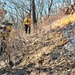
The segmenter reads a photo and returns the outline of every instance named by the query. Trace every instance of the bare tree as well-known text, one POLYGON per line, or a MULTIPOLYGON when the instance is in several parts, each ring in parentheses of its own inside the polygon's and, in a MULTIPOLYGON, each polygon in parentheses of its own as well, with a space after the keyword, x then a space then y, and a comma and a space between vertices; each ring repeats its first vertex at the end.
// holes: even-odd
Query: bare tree
POLYGON ((16 1, 12 0, 5 0, 9 2, 8 6, 7 4, 8 8, 8 12, 10 12, 10 9, 12 9, 11 13, 8 13, 12 16, 15 16, 17 20, 17 22, 19 25, 18 21, 19 22, 23 23, 23 19, 24 19, 26 13, 30 13, 32 17, 33 24, 35 24, 37 22, 37 18, 40 19, 42 18, 41 17, 53 14, 57 14, 56 13, 58 9, 58 7, 59 9, 61 5, 62 7, 61 3, 62 5, 63 3, 63 7, 62 8, 66 6, 66 3, 69 4, 71 3, 71 0, 14 0, 16 1), (58 4, 59 2, 59 6, 58 4), (38 18, 39 16, 40 18, 38 18))
MULTIPOLYGON (((23 21, 25 17, 25 13, 30 13, 32 11, 30 10, 29 4, 27 4, 30 0, 27 1, 27 2, 24 2, 20 0, 13 1, 13 0, 7 0, 11 4, 11 6, 10 5, 7 5, 9 9, 10 7, 11 11, 10 10, 8 10, 8 12, 10 14, 10 16, 16 16, 16 22, 17 22, 17 25, 20 24, 21 21, 21 26, 23 24, 23 21), (17 2, 19 2, 17 3, 17 2), (26 4, 25 3, 26 3, 26 4), (13 12, 12 12, 13 11, 13 12)), ((26 1, 26 0, 25 1, 26 1)))
POLYGON ((33 24, 36 24, 37 23, 35 10, 35 0, 32 0, 32 18, 33 24))
POLYGON ((48 10, 48 17, 50 14, 51 8, 53 4, 53 0, 49 0, 51 1, 48 0, 49 3, 48 10))

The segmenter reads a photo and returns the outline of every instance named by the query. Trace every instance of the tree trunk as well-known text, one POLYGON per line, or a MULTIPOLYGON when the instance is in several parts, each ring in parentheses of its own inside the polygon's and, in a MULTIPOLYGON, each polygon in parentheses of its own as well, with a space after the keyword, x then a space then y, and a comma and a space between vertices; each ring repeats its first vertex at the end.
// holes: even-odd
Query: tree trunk
POLYGON ((71 0, 69 0, 69 4, 71 5, 71 0))
POLYGON ((32 0, 32 18, 33 24, 36 24, 37 23, 35 10, 35 0, 32 0))
POLYGON ((51 0, 51 2, 48 9, 48 17, 50 14, 51 9, 53 2, 53 0, 51 0))
POLYGON ((71 0, 67 0, 67 4, 70 5, 71 5, 71 0))

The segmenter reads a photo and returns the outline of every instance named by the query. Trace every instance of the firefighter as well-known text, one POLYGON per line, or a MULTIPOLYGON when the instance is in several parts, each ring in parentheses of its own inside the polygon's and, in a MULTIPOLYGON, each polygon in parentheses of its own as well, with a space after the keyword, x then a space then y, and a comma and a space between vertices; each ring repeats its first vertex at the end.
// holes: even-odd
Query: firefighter
POLYGON ((4 53, 6 48, 8 48, 8 39, 10 32, 12 29, 12 24, 7 21, 6 21, 1 24, 5 24, 4 25, 0 27, 1 32, 0 33, 1 41, 1 45, 0 54, 4 53))
POLYGON ((7 37, 9 37, 9 35, 12 29, 12 23, 10 23, 6 20, 1 24, 4 24, 6 27, 7 37))
POLYGON ((26 35, 28 32, 30 35, 31 29, 31 18, 30 14, 27 14, 25 19, 24 19, 25 31, 26 35))
POLYGON ((0 27, 0 28, 2 31, 0 33, 1 41, 0 54, 1 55, 4 51, 5 53, 6 45, 6 27, 4 26, 5 27, 0 27))

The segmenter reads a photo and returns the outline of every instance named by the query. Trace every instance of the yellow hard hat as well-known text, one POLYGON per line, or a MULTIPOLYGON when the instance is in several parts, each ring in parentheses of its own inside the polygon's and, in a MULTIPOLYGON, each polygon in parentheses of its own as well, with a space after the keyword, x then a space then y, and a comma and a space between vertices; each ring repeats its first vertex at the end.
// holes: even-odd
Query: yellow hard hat
POLYGON ((30 14, 28 13, 26 13, 26 16, 30 16, 30 14))

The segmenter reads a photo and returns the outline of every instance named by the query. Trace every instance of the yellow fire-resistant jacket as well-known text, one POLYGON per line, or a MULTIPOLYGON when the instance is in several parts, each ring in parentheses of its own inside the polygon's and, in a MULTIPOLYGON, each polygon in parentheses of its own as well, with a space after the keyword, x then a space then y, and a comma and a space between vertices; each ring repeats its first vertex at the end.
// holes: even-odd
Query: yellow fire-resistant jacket
POLYGON ((27 25, 31 24, 31 18, 25 18, 24 21, 24 25, 27 25))

